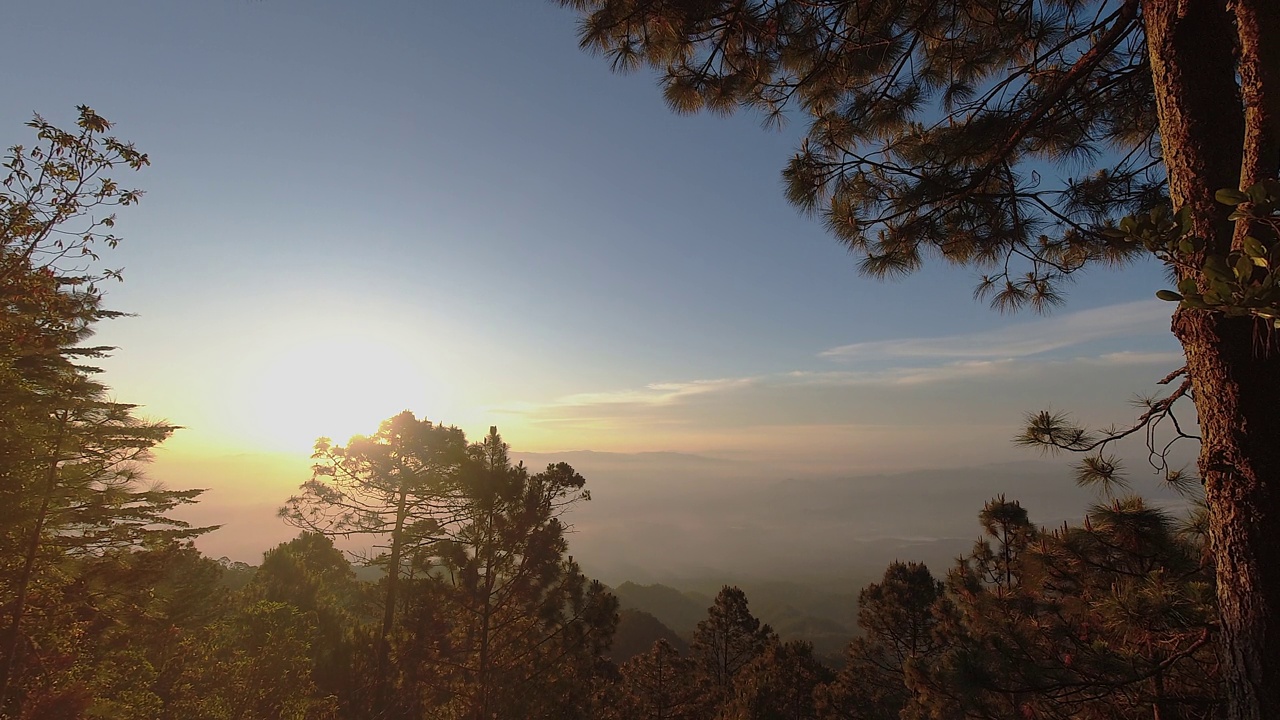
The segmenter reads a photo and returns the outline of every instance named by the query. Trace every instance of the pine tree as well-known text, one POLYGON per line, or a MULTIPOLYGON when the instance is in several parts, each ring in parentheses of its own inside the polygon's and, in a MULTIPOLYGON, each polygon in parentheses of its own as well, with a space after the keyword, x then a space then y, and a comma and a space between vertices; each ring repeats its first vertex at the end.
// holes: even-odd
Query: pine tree
POLYGON ((472 459, 456 499, 463 520, 441 543, 419 557, 425 572, 420 603, 443 614, 433 624, 439 635, 415 638, 413 645, 431 644, 434 651, 424 658, 444 686, 443 698, 449 717, 477 720, 493 717, 570 718, 583 715, 589 709, 592 673, 609 643, 617 620, 617 600, 598 583, 587 580, 570 556, 560 515, 578 502, 588 499, 584 478, 565 463, 554 464, 535 474, 510 463, 507 446, 493 427, 485 440, 472 447, 472 459))
POLYGON ((294 608, 314 627, 315 635, 309 640, 315 684, 321 694, 350 699, 354 693, 352 670, 354 646, 353 632, 365 608, 364 595, 346 556, 336 548, 331 538, 318 533, 304 532, 291 541, 281 544, 264 554, 263 562, 241 593, 246 601, 284 603, 294 608))
POLYGON ((819 716, 814 692, 831 678, 831 671, 815 658, 812 644, 802 641, 779 642, 775 640, 770 642, 763 653, 742 669, 735 684, 734 695, 719 716, 725 720, 816 720, 819 716))
POLYGON ((694 662, 696 678, 706 706, 704 717, 712 715, 733 696, 736 677, 745 667, 763 653, 776 636, 769 624, 762 624, 750 611, 745 593, 737 586, 724 586, 709 609, 707 618, 697 624, 690 648, 690 656, 694 662))
POLYGON ((1220 674, 1214 647, 1215 629, 1211 568, 1205 565, 1200 540, 1179 530, 1172 518, 1133 497, 1094 506, 1082 527, 1064 527, 1051 533, 1032 529, 1022 513, 1008 512, 1010 503, 994 500, 995 515, 1016 519, 1025 530, 1004 536, 991 524, 978 550, 948 577, 948 603, 939 603, 936 636, 945 641, 944 650, 909 668, 908 684, 919 699, 921 718, 1005 718, 1016 717, 1106 720, 1150 718, 1184 720, 1218 718, 1222 710, 1220 674), (1005 537, 1026 537, 1006 554, 1005 537))
POLYGON ((315 445, 313 478, 302 486, 302 494, 290 498, 278 513, 287 522, 304 530, 332 537, 368 536, 374 539, 380 552, 366 561, 385 568, 381 622, 375 639, 374 712, 383 712, 389 702, 388 689, 392 674, 391 647, 397 612, 402 602, 400 589, 413 554, 443 538, 446 526, 454 520, 452 502, 468 450, 462 430, 416 419, 408 410, 383 422, 375 435, 353 437, 346 446, 333 445, 328 438, 320 438, 315 445))
POLYGON ((681 656, 678 650, 665 640, 661 639, 654 643, 649 651, 636 656, 624 663, 620 669, 620 677, 616 682, 616 694, 610 697, 604 709, 605 717, 621 720, 694 720, 700 705, 693 679, 693 668, 689 659, 681 656))
POLYGON ((943 587, 923 564, 894 562, 886 570, 881 582, 869 584, 858 597, 858 624, 864 634, 851 642, 846 653, 846 661, 833 682, 818 690, 818 704, 824 716, 844 720, 897 720, 914 699, 906 684, 907 666, 940 653, 942 646, 935 633, 937 624, 934 608, 942 597, 943 587))
MULTIPOLYGON (((1001 308, 1050 307, 1062 301, 1062 287, 1074 271, 1154 255, 1176 276, 1179 291, 1159 294, 1180 303, 1171 328, 1186 352, 1183 382, 1137 423, 1146 426, 1168 416, 1171 403, 1188 396, 1195 404, 1202 439, 1199 470, 1205 486, 1232 720, 1280 717, 1280 611, 1280 413, 1280 357, 1271 341, 1280 303, 1275 264, 1280 261, 1280 42, 1280 4, 1270 0, 1013 0, 752 0, 559 0, 582 13, 582 46, 606 54, 618 70, 649 66, 660 72, 667 101, 677 112, 759 110, 770 123, 790 112, 808 121, 806 137, 784 173, 788 196, 801 209, 821 216, 829 232, 861 257, 861 270, 876 277, 913 272, 930 257, 986 271, 977 292, 1001 308)), ((1072 445, 1070 428, 1050 423, 1038 440, 1072 445)))
POLYGON ((279 718, 293 718, 297 720, 333 720, 337 712, 336 698, 324 694, 314 683, 311 643, 315 630, 311 620, 296 608, 285 603, 258 601, 244 606, 184 641, 182 663, 163 717, 167 720, 220 720, 227 717, 248 720, 275 720, 279 718))

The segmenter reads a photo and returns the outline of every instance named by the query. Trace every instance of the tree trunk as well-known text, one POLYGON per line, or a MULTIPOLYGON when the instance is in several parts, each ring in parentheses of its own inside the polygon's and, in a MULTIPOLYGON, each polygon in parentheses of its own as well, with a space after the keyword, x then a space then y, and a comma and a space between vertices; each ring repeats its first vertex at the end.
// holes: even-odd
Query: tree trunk
POLYGON ((407 515, 407 500, 408 486, 402 482, 398 492, 396 518, 391 535, 390 557, 388 563, 387 586, 382 622, 377 647, 378 672, 375 705, 380 717, 387 717, 389 713, 389 685, 391 677, 390 658, 390 638, 394 625, 394 619, 398 595, 399 577, 404 540, 404 527, 407 515))
MULTIPOLYGON (((1216 567, 1223 668, 1230 720, 1280 719, 1280 544, 1280 360, 1280 353, 1271 347, 1269 326, 1249 318, 1229 318, 1217 313, 1180 309, 1174 314, 1173 329, 1185 351, 1203 441, 1199 465, 1210 515, 1209 541, 1216 567)), ((1270 133, 1245 130, 1268 114, 1243 110, 1237 75, 1237 27, 1228 7, 1214 0, 1149 0, 1142 6, 1159 114, 1162 146, 1173 206, 1190 210, 1194 234, 1206 241, 1210 252, 1224 256, 1233 246, 1233 228, 1225 216, 1228 209, 1213 200, 1216 189, 1241 186, 1241 167, 1256 167, 1270 133)), ((1271 100, 1255 88, 1248 101, 1271 100)))
MULTIPOLYGON (((45 469, 44 490, 32 533, 25 552, 6 638, 7 642, 6 652, 0 664, 0 713, 7 706, 10 687, 21 646, 21 625, 26 609, 26 603, 35 566, 38 556, 43 532, 48 518, 62 460, 62 448, 70 418, 69 411, 63 410, 60 415, 58 428, 51 449, 52 455, 45 469)), ((21 711, 20 702, 14 709, 15 716, 21 711)))
POLYGON ((1216 566, 1223 663, 1230 720, 1261 720, 1280 717, 1280 492, 1280 355, 1253 342, 1259 326, 1249 319, 1180 311, 1173 326, 1186 351, 1189 374, 1193 382, 1203 443, 1199 464, 1210 514, 1210 543, 1216 566))

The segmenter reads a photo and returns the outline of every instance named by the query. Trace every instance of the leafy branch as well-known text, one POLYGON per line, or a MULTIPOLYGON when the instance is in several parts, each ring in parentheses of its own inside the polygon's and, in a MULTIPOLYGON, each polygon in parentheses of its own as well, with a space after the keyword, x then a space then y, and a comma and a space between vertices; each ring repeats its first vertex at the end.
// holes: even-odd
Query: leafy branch
POLYGON ((1241 190, 1227 188, 1216 192, 1218 202, 1235 208, 1227 220, 1245 225, 1245 231, 1235 233, 1243 239, 1226 255, 1213 252, 1205 241, 1192 233, 1188 207, 1172 215, 1164 206, 1156 206, 1146 213, 1123 218, 1117 227, 1103 231, 1109 236, 1126 243, 1142 245, 1173 270, 1180 279, 1176 290, 1159 290, 1156 295, 1161 299, 1179 303, 1182 308, 1220 312, 1230 316, 1252 316, 1266 319, 1275 327, 1280 328, 1280 219, 1280 181, 1268 179, 1241 190))

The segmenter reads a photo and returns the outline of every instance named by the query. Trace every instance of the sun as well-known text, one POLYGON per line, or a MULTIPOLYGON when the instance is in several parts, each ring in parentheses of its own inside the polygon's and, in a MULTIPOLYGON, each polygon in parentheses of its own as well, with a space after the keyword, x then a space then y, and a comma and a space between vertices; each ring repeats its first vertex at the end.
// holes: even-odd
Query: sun
POLYGON ((265 355, 257 367, 246 369, 253 379, 243 412, 239 413, 257 444, 277 451, 309 453, 317 437, 326 436, 341 444, 355 434, 369 435, 376 431, 381 421, 409 408, 421 416, 432 417, 444 400, 442 389, 425 365, 403 349, 368 337, 352 335, 307 340, 265 355))

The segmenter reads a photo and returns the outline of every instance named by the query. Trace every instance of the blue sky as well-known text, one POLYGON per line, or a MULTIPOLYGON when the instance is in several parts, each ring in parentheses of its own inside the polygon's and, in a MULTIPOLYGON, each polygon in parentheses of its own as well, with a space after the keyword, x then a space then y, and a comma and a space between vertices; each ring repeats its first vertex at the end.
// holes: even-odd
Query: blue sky
POLYGON ((21 125, 34 111, 69 124, 76 104, 89 104, 152 157, 153 167, 129 181, 148 192, 141 206, 121 214, 122 247, 107 259, 125 269, 126 283, 110 290, 111 306, 139 314, 102 330, 101 339, 121 347, 106 377, 121 398, 187 427, 170 445, 170 453, 274 452, 305 456, 315 435, 373 431, 378 420, 403 408, 480 433, 494 422, 520 450, 681 450, 832 468, 935 467, 1018 457, 1008 442, 1024 411, 1051 405, 1103 422, 1122 421, 1132 413, 1123 402, 1181 363, 1166 326, 1171 307, 1150 298, 1166 283, 1154 265, 1084 275, 1052 318, 1000 315, 969 299, 978 271, 937 265, 898 283, 859 278, 853 258, 783 200, 779 174, 801 130, 763 131, 754 117, 673 116, 650 75, 615 76, 604 61, 578 50, 573 14, 548 2, 149 0, 18 0, 0 12, 9 31, 0 59, 10 72, 0 107, 0 137, 6 145, 29 140, 21 125))

